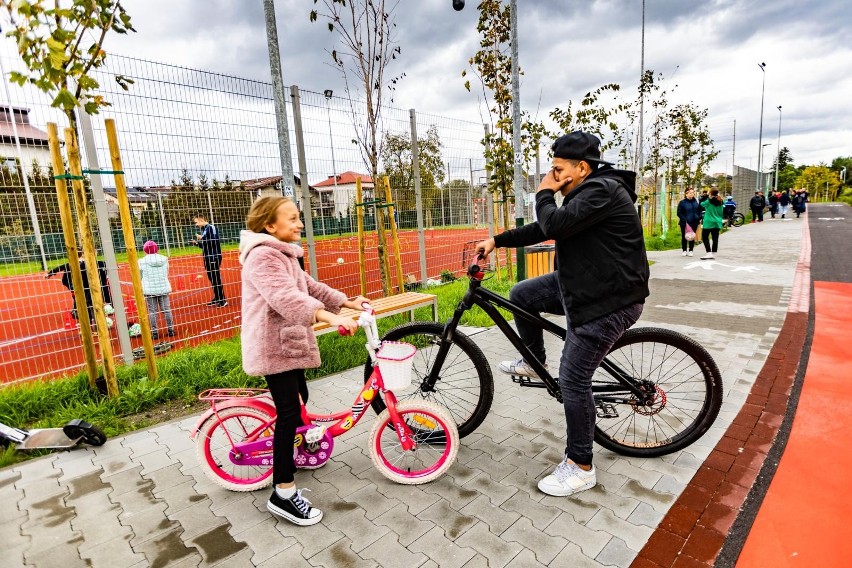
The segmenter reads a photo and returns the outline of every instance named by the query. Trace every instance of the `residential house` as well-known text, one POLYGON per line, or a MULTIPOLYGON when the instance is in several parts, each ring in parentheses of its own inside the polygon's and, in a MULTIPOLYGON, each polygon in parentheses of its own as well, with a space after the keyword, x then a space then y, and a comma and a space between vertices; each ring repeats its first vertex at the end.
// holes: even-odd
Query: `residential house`
POLYGON ((30 109, 6 106, 0 106, 0 167, 6 167, 12 170, 17 169, 18 158, 28 169, 33 160, 37 160, 41 166, 49 166, 51 162, 47 133, 31 125, 29 115, 30 109), (17 130, 17 134, 20 142, 21 152, 19 157, 14 134, 13 120, 17 130))
POLYGON ((316 202, 312 199, 312 208, 315 215, 327 218, 346 217, 355 213, 356 193, 356 178, 360 176, 363 192, 362 199, 366 200, 373 199, 374 182, 371 176, 350 171, 331 176, 327 179, 313 185, 316 192, 316 202))

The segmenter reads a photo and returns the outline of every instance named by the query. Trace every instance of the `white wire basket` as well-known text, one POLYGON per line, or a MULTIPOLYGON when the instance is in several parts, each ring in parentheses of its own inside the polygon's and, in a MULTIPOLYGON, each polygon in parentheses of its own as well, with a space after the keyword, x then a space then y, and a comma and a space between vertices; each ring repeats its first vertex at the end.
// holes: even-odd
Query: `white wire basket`
POLYGON ((403 390, 411 385, 411 374, 416 347, 411 344, 402 342, 384 341, 376 354, 378 364, 383 380, 385 388, 389 390, 403 390))

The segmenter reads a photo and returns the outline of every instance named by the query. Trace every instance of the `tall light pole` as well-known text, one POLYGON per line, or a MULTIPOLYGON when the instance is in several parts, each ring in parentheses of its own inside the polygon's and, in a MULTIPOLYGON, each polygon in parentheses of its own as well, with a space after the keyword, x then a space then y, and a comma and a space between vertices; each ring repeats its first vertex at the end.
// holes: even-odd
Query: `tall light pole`
POLYGON ((639 95, 640 99, 639 124, 638 154, 637 159, 637 178, 639 182, 639 189, 642 188, 643 173, 642 172, 644 158, 643 154, 644 138, 644 61, 645 35, 645 0, 643 0, 642 5, 641 49, 640 62, 640 88, 639 95))
MULTIPOLYGON (((293 185, 295 178, 293 170, 289 136, 289 130, 278 39, 274 5, 272 0, 264 0, 265 22, 270 63, 279 150, 279 156, 282 173, 282 187, 283 195, 287 197, 294 197, 294 191, 293 185)), ((301 180, 302 185, 308 182, 301 180)), ((309 203, 302 205, 310 207, 309 203)))
POLYGON ((781 127, 782 111, 782 107, 780 104, 777 108, 779 112, 778 138, 777 147, 777 152, 775 172, 774 188, 774 192, 777 193, 778 189, 779 163, 780 165, 780 141, 781 127))
MULTIPOLYGON (((333 182, 334 186, 333 195, 335 204, 338 197, 337 176, 332 132, 330 116, 330 101, 334 91, 328 89, 323 92, 327 102, 327 112, 329 132, 330 143, 333 174, 333 182)), ((320 196, 321 215, 323 216, 323 230, 325 234, 324 216, 323 212, 324 210, 324 206, 322 202, 322 197, 320 196)))
MULTIPOLYGON (((519 91, 518 35, 517 12, 517 0, 510 0, 511 53, 512 91, 513 127, 514 174, 513 191, 515 198, 515 207, 516 227, 520 227, 524 224, 525 198, 524 184, 522 167, 523 163, 523 157, 521 143, 521 129, 519 91)), ((524 247, 517 247, 517 278, 519 282, 526 278, 524 247)))
POLYGON ((762 142, 762 129, 763 119, 764 103, 765 81, 765 63, 763 61, 757 65, 761 68, 762 74, 762 85, 761 102, 760 119, 759 142, 759 150, 757 171, 756 190, 760 190, 761 186, 761 158, 763 145, 762 142))
MULTIPOLYGON (((770 143, 765 143, 767 144, 762 144, 759 159, 759 163, 762 162, 762 157, 764 153, 765 147, 769 146, 772 144, 770 143)), ((762 173, 759 168, 758 175, 759 175, 763 174, 762 173)), ((761 192, 765 188, 758 188, 761 192)))

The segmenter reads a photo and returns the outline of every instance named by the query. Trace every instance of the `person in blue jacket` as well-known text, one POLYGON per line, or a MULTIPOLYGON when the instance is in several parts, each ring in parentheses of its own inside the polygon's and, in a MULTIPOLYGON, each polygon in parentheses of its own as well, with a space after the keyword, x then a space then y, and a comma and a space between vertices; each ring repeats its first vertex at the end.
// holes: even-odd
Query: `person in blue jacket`
POLYGON ((686 236, 687 230, 686 228, 688 224, 693 232, 697 231, 702 215, 702 211, 698 201, 695 197, 695 192, 693 188, 687 188, 684 193, 684 198, 679 203, 677 209, 677 214, 679 221, 679 225, 681 232, 682 256, 693 256, 693 251, 695 239, 687 240, 686 236))
POLYGON ((214 298, 206 305, 216 307, 225 307, 228 303, 224 295, 224 291, 221 279, 220 269, 222 260, 221 243, 218 231, 214 225, 210 224, 204 214, 198 213, 193 218, 195 226, 201 230, 191 242, 202 249, 202 256, 206 273, 213 289, 214 298))

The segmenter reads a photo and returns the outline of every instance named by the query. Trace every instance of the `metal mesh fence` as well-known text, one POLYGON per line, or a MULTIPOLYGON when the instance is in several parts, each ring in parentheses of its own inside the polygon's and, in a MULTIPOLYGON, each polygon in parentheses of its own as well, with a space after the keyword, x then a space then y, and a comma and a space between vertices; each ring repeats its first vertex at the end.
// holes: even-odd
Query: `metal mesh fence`
MULTIPOLYGON (((112 105, 102 113, 116 120, 137 248, 152 239, 169 264, 171 335, 164 313, 157 320, 158 340, 179 348, 234 335, 240 324, 240 269, 237 246, 249 207, 259 195, 281 193, 282 183, 271 84, 125 57, 111 56, 107 68, 97 73, 103 95, 112 105), (194 216, 201 214, 219 231, 223 255, 219 275, 227 305, 207 305, 215 298, 216 276, 210 274, 194 239, 201 229, 194 216), (135 81, 126 92, 111 77, 117 72, 135 81)), ((433 127, 440 141, 437 158, 442 176, 424 176, 423 191, 425 254, 420 252, 412 176, 400 181, 380 160, 375 181, 355 141, 364 112, 348 99, 303 90, 299 93, 303 139, 297 141, 292 100, 287 101, 294 166, 298 164, 296 147, 301 144, 307 167, 294 169, 309 185, 314 240, 304 246, 314 248, 318 279, 352 296, 360 292, 357 257, 355 176, 364 181, 364 201, 383 195, 382 175, 392 175, 391 200, 396 208, 402 266, 408 281, 438 279, 444 270, 459 272, 464 244, 486 238, 488 231, 477 205, 483 162, 480 144, 482 125, 436 116, 416 116, 420 138, 433 127), (425 258, 426 273, 421 273, 421 258, 425 258)), ((62 282, 63 271, 48 279, 44 272, 67 262, 45 131, 48 121, 67 126, 65 115, 50 106, 50 98, 33 88, 10 86, 10 97, 3 97, 0 107, 20 126, 21 152, 0 118, 0 325, 0 378, 7 383, 81 368, 83 357, 71 295, 62 282), (41 239, 37 238, 21 176, 28 176, 41 239)), ((99 230, 92 200, 88 203, 98 251, 103 253, 103 238, 110 239, 116 253, 118 282, 108 282, 121 293, 129 325, 138 321, 112 176, 102 175, 108 223, 99 230)), ((380 291, 374 206, 366 206, 365 213, 367 292, 375 297, 380 291)), ((95 151, 83 155, 84 168, 110 170, 110 154, 100 116, 94 122, 95 151)), ((407 110, 383 108, 382 141, 393 134, 410 143, 410 116, 407 110)), ((0 49, 5 71, 21 68, 12 44, 3 39, 0 49)), ((110 337, 116 357, 130 360, 132 354, 122 351, 116 325, 110 337)), ((131 336, 130 348, 137 351, 142 341, 131 336)), ((391 262, 391 282, 398 282, 395 263, 391 262)))

